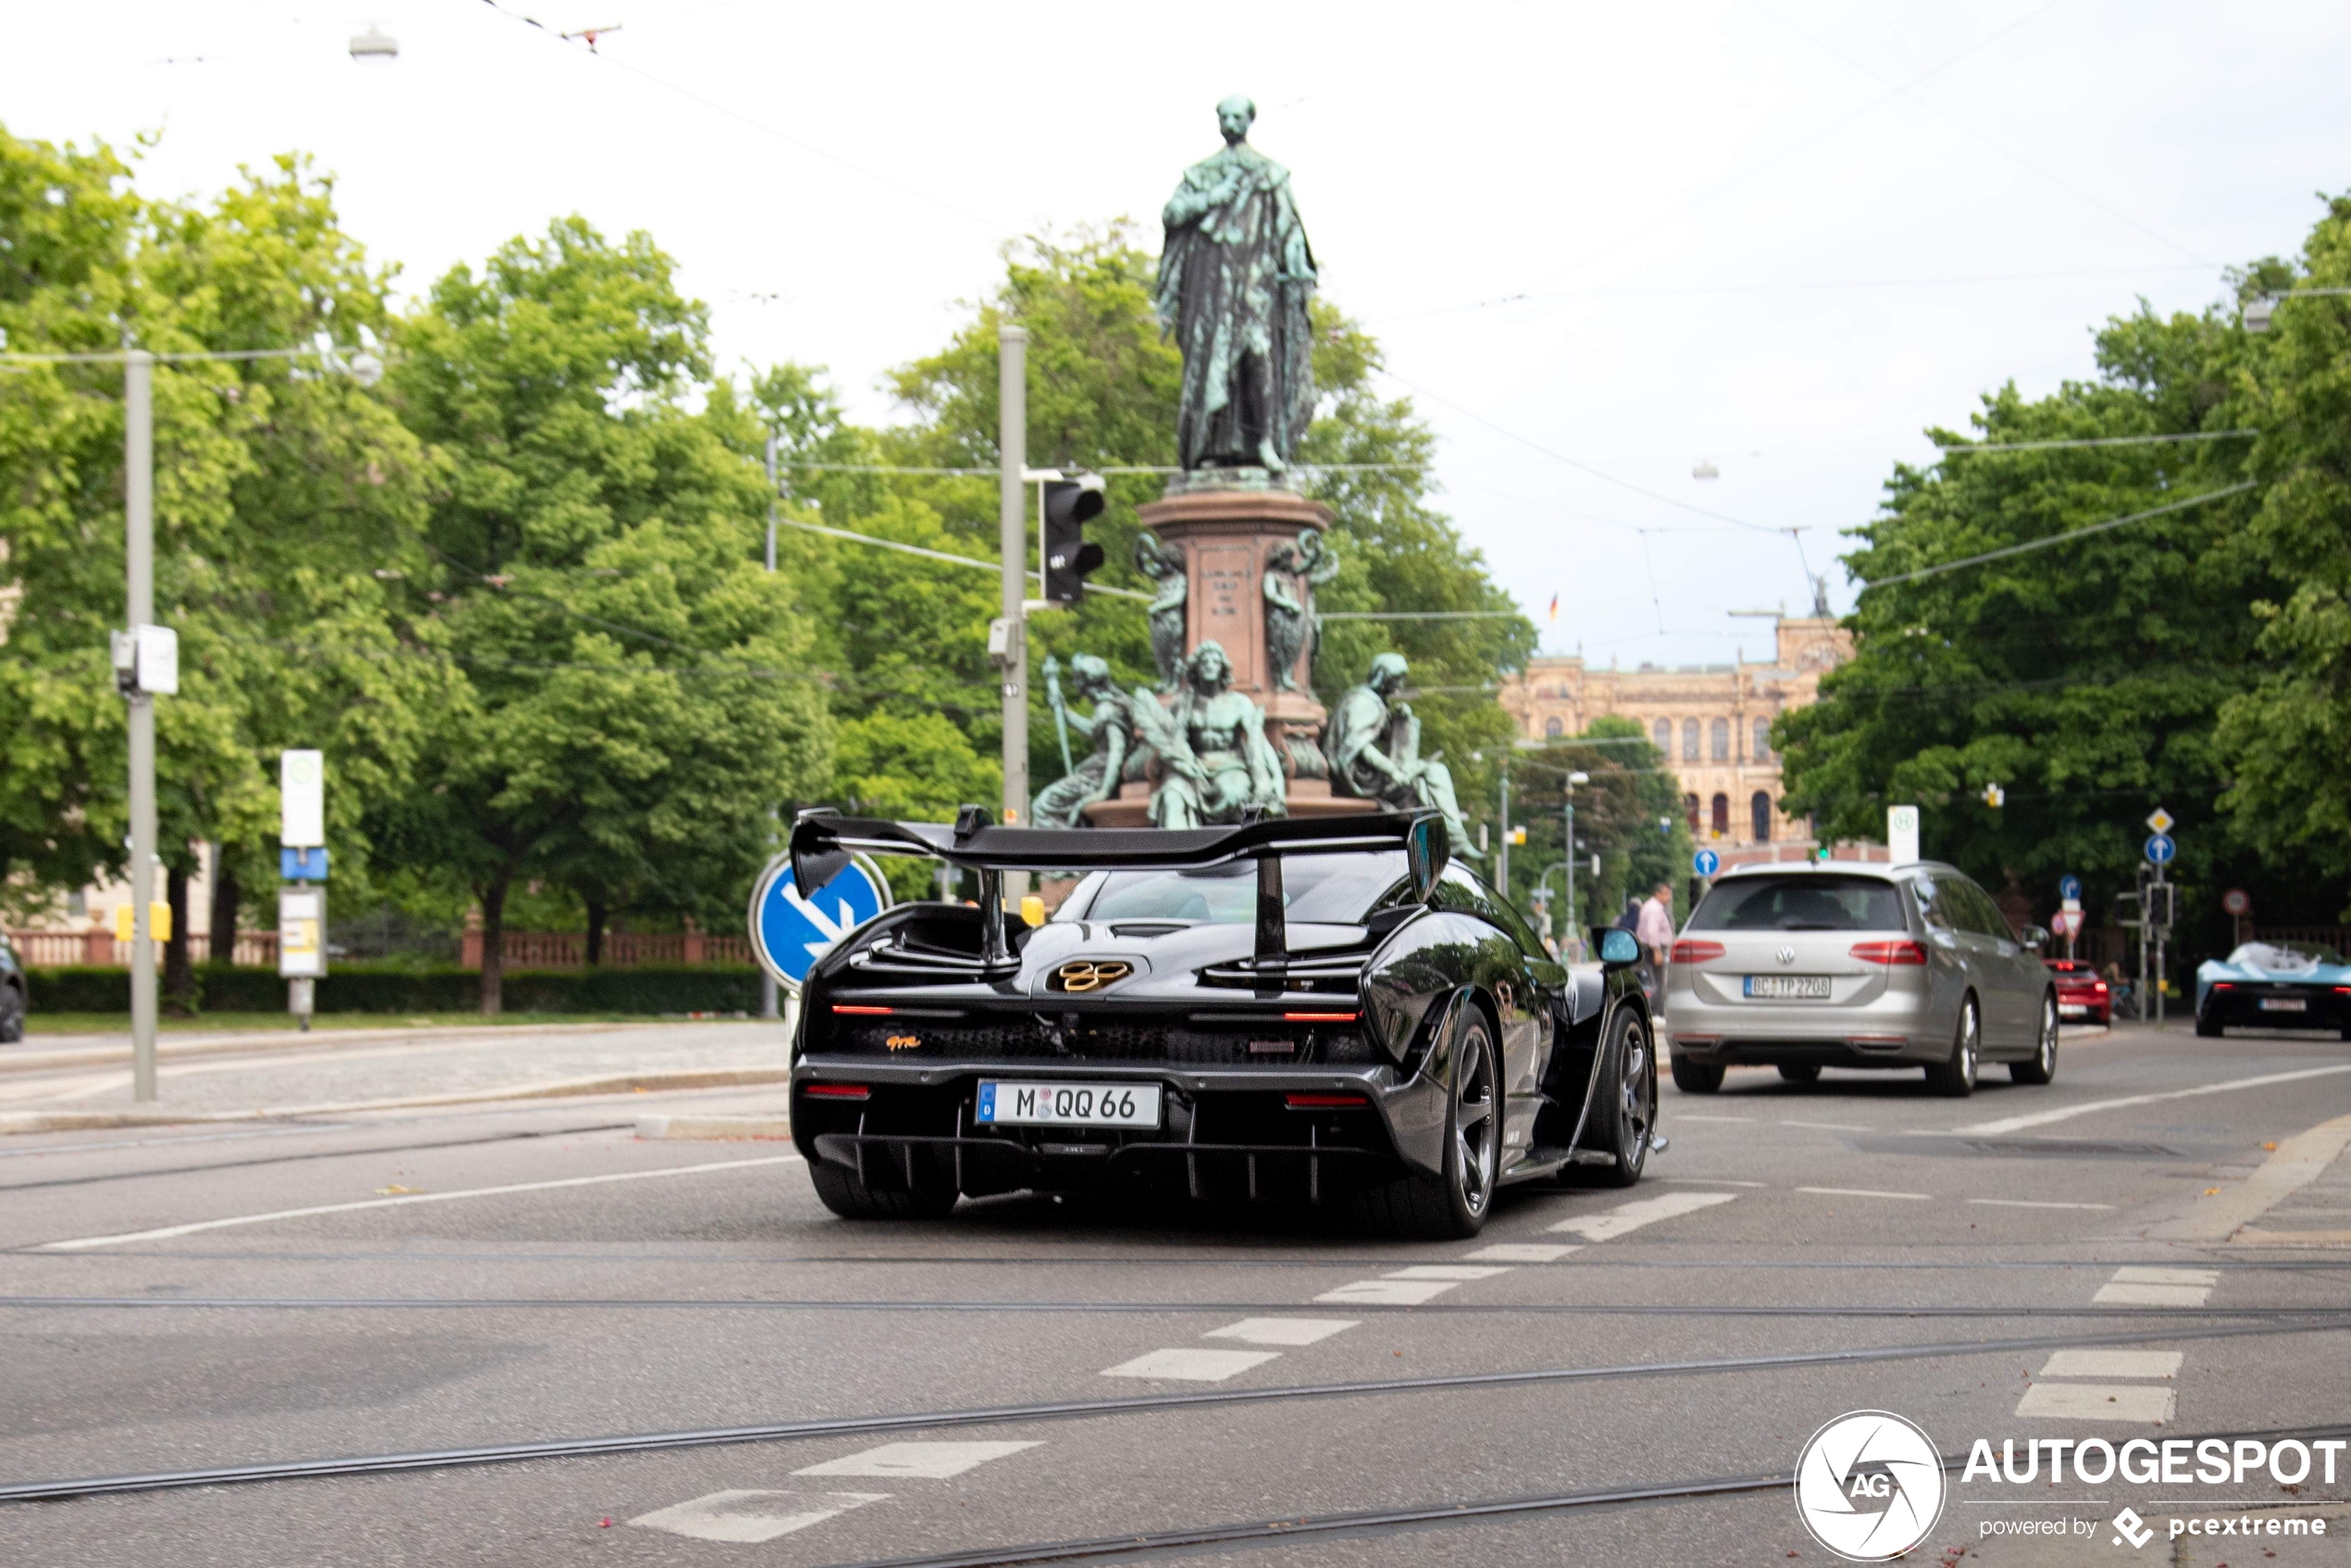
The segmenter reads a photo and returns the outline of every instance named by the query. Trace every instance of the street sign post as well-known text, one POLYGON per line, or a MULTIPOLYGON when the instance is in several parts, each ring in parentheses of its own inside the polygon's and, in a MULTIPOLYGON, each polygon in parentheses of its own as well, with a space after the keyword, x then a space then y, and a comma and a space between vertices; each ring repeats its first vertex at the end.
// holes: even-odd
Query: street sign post
POLYGON ((803 896, 794 884, 789 855, 778 855, 756 882, 750 908, 750 940, 755 958, 795 999, 815 961, 842 937, 891 905, 887 882, 874 866, 854 861, 812 896, 803 896))
POLYGON ((2078 902, 2082 896, 2083 886, 2079 877, 2069 874, 2061 877, 2059 890, 2062 901, 2078 902))
POLYGON ((2222 902, 2224 911, 2233 917, 2233 947, 2243 943, 2243 919, 2251 910, 2249 896, 2243 889, 2231 889, 2225 892, 2222 902))
POLYGON ((1892 864, 1898 865, 1915 862, 1921 858, 1919 808, 1913 804, 1887 806, 1887 838, 1892 864))
POLYGON ((1693 859, 1694 869, 1700 877, 1711 878, 1718 872, 1721 864, 1719 855, 1713 851, 1701 849, 1695 853, 1693 859))
POLYGON ((2176 857, 2176 841, 2167 835, 2175 819, 2159 806, 2146 821, 2154 834, 2145 841, 2144 854, 2152 868, 2141 930, 2143 983, 2148 972, 2145 954, 2151 935, 2154 947, 2152 992, 2156 1021, 2160 1025, 2164 1018, 2165 948, 2171 918, 2170 892, 2164 877, 2164 868, 2176 857))
POLYGON ((2146 859, 2155 865, 2161 866, 2170 863, 2176 855, 2176 841, 2159 832, 2146 840, 2144 847, 2146 859))
POLYGON ((2155 833, 2158 835, 2168 834, 2176 821, 2168 811, 2158 806, 2146 820, 2148 828, 2155 833))

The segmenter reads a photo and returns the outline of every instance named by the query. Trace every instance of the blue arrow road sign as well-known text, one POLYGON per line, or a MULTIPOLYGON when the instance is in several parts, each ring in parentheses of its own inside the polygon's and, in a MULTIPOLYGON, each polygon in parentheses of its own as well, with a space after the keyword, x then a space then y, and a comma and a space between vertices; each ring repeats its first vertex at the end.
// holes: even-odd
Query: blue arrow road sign
POLYGON ((793 883, 789 856, 778 856, 764 872, 753 899, 750 936, 757 959, 780 979, 797 988, 817 958, 841 937, 890 906, 886 886, 864 866, 852 862, 812 897, 803 897, 793 883))
POLYGON ((2158 865, 2167 864, 2174 858, 2176 848, 2174 840, 2167 835, 2158 834, 2149 837, 2145 845, 2145 856, 2150 862, 2158 865))
POLYGON ((1720 868, 1720 856, 1710 850, 1699 850, 1695 853, 1693 861, 1694 868, 1698 876, 1712 877, 1720 868))
POLYGON ((2059 889, 2061 900, 2079 900, 2082 895, 2082 884, 2079 877, 2071 875, 2068 875, 2061 877, 2059 889))

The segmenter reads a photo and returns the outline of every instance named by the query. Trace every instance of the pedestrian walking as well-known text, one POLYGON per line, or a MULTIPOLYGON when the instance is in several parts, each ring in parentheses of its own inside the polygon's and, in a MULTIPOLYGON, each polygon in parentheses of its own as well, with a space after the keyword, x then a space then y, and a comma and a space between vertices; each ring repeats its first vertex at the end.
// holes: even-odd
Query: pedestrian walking
POLYGON ((1645 959, 1643 980, 1653 1012, 1661 1012, 1666 968, 1675 933, 1672 913, 1673 889, 1670 882, 1661 881, 1653 888, 1651 898, 1640 904, 1635 931, 1645 959))

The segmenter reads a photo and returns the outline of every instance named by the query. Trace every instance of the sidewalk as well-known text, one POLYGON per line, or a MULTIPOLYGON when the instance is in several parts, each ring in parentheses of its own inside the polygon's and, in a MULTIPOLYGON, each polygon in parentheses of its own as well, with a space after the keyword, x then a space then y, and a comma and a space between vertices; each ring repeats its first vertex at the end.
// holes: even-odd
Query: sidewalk
POLYGON ((565 1095, 779 1083, 785 1076, 785 1031, 780 1022, 753 1020, 478 1029, 379 1030, 260 1041, 192 1041, 160 1052, 157 1101, 143 1105, 132 1102, 127 1050, 107 1051, 98 1064, 62 1062, 0 1076, 0 1130, 35 1130, 65 1125, 135 1125, 173 1119, 287 1114, 565 1095))

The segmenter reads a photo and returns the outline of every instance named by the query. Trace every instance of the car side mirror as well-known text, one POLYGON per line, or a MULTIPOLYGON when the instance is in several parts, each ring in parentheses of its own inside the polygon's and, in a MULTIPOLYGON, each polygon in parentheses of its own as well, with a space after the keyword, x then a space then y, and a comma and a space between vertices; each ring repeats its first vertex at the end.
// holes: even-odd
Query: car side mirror
POLYGON ((1639 944, 1633 933, 1611 927, 1597 933, 1597 949, 1603 969, 1621 969, 1636 965, 1640 957, 1639 944))
POLYGON ((1427 904, 1449 858, 1449 838, 1443 819, 1432 812, 1411 824, 1406 840, 1408 869, 1408 899, 1413 904, 1427 904))
POLYGON ((2019 935, 2019 940, 2025 945, 2038 952, 2046 949, 2051 940, 2051 933, 2046 928, 2037 925, 2029 924, 2024 926, 2019 935))

